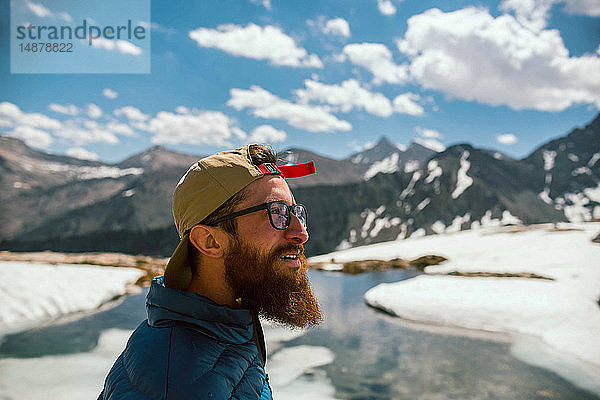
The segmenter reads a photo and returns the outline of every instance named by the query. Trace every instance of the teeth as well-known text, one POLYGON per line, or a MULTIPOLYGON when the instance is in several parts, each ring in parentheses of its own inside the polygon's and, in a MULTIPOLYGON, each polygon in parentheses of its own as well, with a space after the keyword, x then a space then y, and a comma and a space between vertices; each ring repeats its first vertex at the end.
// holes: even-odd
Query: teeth
POLYGON ((298 257, 295 255, 285 255, 287 256, 283 256, 282 258, 287 259, 295 259, 298 257))

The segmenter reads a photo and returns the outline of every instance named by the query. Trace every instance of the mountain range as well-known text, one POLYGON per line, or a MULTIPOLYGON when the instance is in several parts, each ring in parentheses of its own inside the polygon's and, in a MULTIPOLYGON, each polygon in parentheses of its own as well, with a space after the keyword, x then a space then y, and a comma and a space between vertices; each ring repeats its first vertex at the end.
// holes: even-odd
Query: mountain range
MULTIPOLYGON (((297 200, 308 206, 310 240, 306 246, 306 254, 313 255, 354 246, 415 236, 476 228, 483 225, 519 224, 600 219, 600 115, 584 127, 575 129, 563 137, 547 142, 522 159, 514 159, 494 150, 479 149, 467 144, 457 144, 439 153, 415 143, 402 151, 384 137, 373 147, 356 153, 343 160, 337 160, 296 148, 280 153, 280 164, 315 161, 318 173, 306 178, 288 180, 297 200)), ((118 251, 135 254, 170 255, 179 240, 171 216, 171 198, 174 187, 189 166, 202 157, 172 152, 158 145, 114 165, 49 154, 35 150, 14 138, 0 135, 0 248, 16 251, 51 250, 72 252, 91 251, 118 251)))

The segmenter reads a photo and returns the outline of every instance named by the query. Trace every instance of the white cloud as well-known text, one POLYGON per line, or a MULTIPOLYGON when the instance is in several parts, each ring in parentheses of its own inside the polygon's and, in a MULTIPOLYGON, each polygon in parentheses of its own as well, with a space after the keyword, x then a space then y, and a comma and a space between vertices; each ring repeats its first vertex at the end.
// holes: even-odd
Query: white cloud
POLYGON ((125 136, 137 136, 135 132, 129 125, 121 123, 117 121, 110 121, 105 126, 107 130, 115 134, 117 134, 125 136))
POLYGON ((564 9, 567 13, 592 16, 600 16, 600 3, 596 0, 503 0, 499 7, 501 11, 509 12, 513 12, 517 20, 525 26, 537 32, 545 28, 550 17, 550 10, 556 4, 564 4, 564 9))
POLYGON ((435 139, 429 139, 415 138, 415 142, 421 145, 437 152, 441 152, 445 150, 446 148, 442 143, 435 139))
POLYGON ((326 107, 301 104, 296 104, 278 97, 258 86, 251 86, 250 90, 237 89, 235 88, 230 90, 231 99, 226 104, 238 110, 248 108, 252 110, 252 114, 259 118, 284 120, 291 126, 313 132, 348 131, 352 129, 352 125, 348 121, 340 120, 329 112, 326 107))
POLYGON ((73 147, 68 149, 67 149, 66 153, 68 156, 84 160, 88 160, 95 161, 99 160, 99 156, 95 152, 89 151, 83 148, 79 147, 73 147))
POLYGON ((235 56, 241 56, 259 60, 268 60, 272 64, 278 66, 307 67, 322 68, 323 64, 317 55, 313 54, 309 55, 305 49, 297 46, 294 39, 282 32, 280 28, 273 26, 261 27, 251 23, 244 27, 231 24, 220 26, 216 29, 200 28, 189 32, 189 37, 196 41, 198 46, 219 49, 235 56))
POLYGON ((52 144, 53 140, 51 135, 47 132, 43 130, 35 128, 31 126, 18 126, 12 130, 6 133, 9 136, 15 137, 20 139, 24 141, 28 146, 36 148, 41 148, 43 149, 48 147, 52 144))
POLYGON ((103 37, 95 38, 91 43, 92 47, 97 48, 102 48, 109 51, 119 51, 120 53, 133 55, 138 56, 142 54, 143 50, 139 47, 127 41, 119 39, 107 39, 103 37))
POLYGON ((439 131, 433 129, 429 129, 418 126, 414 129, 419 135, 425 138, 438 139, 439 139, 443 137, 439 131))
POLYGON ((354 79, 349 79, 338 85, 332 85, 326 84, 313 80, 305 80, 305 89, 299 89, 294 92, 302 103, 306 104, 311 101, 316 101, 333 106, 335 111, 349 112, 355 109, 363 110, 371 114, 383 117, 390 117, 394 112, 413 115, 422 115, 424 112, 423 108, 414 101, 419 101, 419 96, 411 93, 408 93, 397 96, 392 103, 387 97, 380 93, 372 92, 362 87, 359 82, 354 79))
POLYGON ((37 16, 41 18, 50 17, 59 18, 57 19, 62 19, 68 22, 72 21, 72 17, 68 13, 64 12, 53 12, 40 3, 35 3, 31 1, 26 1, 25 3, 28 9, 37 16))
POLYGON ((391 51, 385 45, 376 43, 347 44, 343 50, 343 54, 354 64, 363 67, 372 73, 374 77, 374 83, 379 84, 385 82, 397 84, 404 83, 408 77, 408 65, 398 65, 393 62, 391 51))
POLYGON ((250 3, 261 5, 266 8, 264 9, 270 10, 272 9, 271 2, 271 0, 249 0, 252 2, 250 3))
MULTIPOLYGON (((53 136, 68 140, 74 143, 77 148, 89 143, 97 143, 118 144, 119 140, 116 135, 135 136, 136 132, 130 126, 113 119, 105 123, 94 120, 104 115, 102 111, 96 104, 88 104, 85 110, 89 117, 95 119, 74 118, 62 122, 38 113, 24 113, 17 105, 3 101, 0 105, 0 121, 6 121, 5 127, 18 127, 6 134, 21 138, 31 146, 45 148, 53 142, 53 136)), ((74 113, 73 105, 64 106, 52 103, 49 107, 52 111, 74 113)))
POLYGON ((126 106, 114 110, 113 113, 117 116, 125 116, 128 120, 137 121, 146 121, 149 117, 149 115, 143 113, 138 109, 134 107, 130 106, 126 106))
POLYGON ((421 145, 437 152, 442 152, 447 148, 438 140, 444 137, 439 131, 432 129, 425 128, 418 126, 414 128, 420 137, 414 139, 415 142, 421 145))
POLYGON ((109 88, 105 88, 102 92, 104 96, 110 99, 114 99, 118 97, 118 93, 109 88))
POLYGON ((13 126, 26 126, 39 129, 54 130, 62 128, 62 123, 59 121, 38 113, 26 113, 20 110, 20 108, 14 104, 7 102, 2 102, 0 105, 0 117, 10 122, 13 126))
POLYGON ((541 31, 546 27, 552 5, 557 2, 554 0, 503 0, 499 7, 499 9, 505 12, 513 11, 518 22, 537 32, 541 31))
POLYGON ((358 152, 359 152, 373 148, 376 144, 376 142, 374 141, 367 141, 363 143, 361 143, 355 140, 353 140, 348 143, 348 145, 353 151, 358 152))
POLYGON ((501 134, 497 136, 497 141, 502 144, 506 145, 510 145, 514 144, 518 142, 518 138, 513 134, 508 133, 510 134, 501 134))
POLYGON ((263 143, 265 144, 278 142, 282 142, 286 140, 287 136, 286 132, 282 130, 278 130, 270 125, 261 125, 256 128, 252 131, 248 141, 259 143, 263 143))
POLYGON ((542 30, 537 32, 519 22, 512 15, 504 14, 495 18, 485 9, 471 7, 446 13, 438 9, 432 9, 409 18, 405 38, 398 41, 398 49, 410 57, 410 76, 425 88, 442 91, 452 97, 493 105, 506 105, 514 109, 534 109, 546 111, 561 111, 577 103, 600 105, 600 58, 597 54, 570 57, 558 30, 542 30))
POLYGON ((72 104, 62 105, 54 103, 51 103, 48 107, 48 109, 57 113, 74 116, 78 114, 79 110, 76 106, 72 104))
POLYGON ((147 122, 147 130, 154 134, 152 142, 156 144, 179 144, 183 143, 195 145, 200 145, 205 144, 219 146, 230 146, 229 139, 236 133, 232 131, 235 128, 233 120, 223 113, 214 111, 201 111, 195 110, 188 114, 177 114, 165 111, 159 112, 147 122))
POLYGON ((88 104, 86 112, 89 117, 95 119, 100 118, 103 114, 103 112, 100 107, 92 103, 88 104))
POLYGON ((325 22, 321 29, 324 34, 328 34, 337 35, 345 37, 350 37, 350 28, 348 23, 345 19, 341 18, 335 18, 325 22))
POLYGON ((416 94, 408 92, 397 96, 393 101, 393 105, 394 111, 398 113, 411 115, 415 116, 419 116, 424 115, 425 112, 422 106, 415 102, 420 100, 420 96, 416 94))
POLYGON ((361 109, 371 114, 386 117, 390 116, 394 112, 390 100, 380 93, 374 93, 361 87, 359 82, 353 79, 350 79, 343 82, 339 85, 330 85, 311 80, 304 80, 305 88, 296 90, 295 93, 303 104, 312 101, 316 101, 334 106, 343 112, 349 112, 355 109, 361 109))
POLYGON ((377 0, 377 5, 379 10, 381 14, 388 16, 394 15, 395 14, 397 10, 390 0, 377 0))
POLYGON ((238 127, 234 127, 232 128, 232 132, 239 140, 243 140, 247 138, 247 135, 245 131, 238 127))
POLYGON ((37 16, 42 18, 53 15, 52 14, 52 12, 41 4, 31 2, 27 1, 29 2, 26 2, 27 8, 37 16))
POLYGON ((573 14, 579 14, 591 16, 600 16, 600 3, 596 0, 564 0, 565 6, 565 10, 573 14))
POLYGON ((95 143, 118 144, 119 140, 114 133, 109 131, 103 124, 99 124, 95 121, 87 120, 77 121, 70 120, 65 122, 64 126, 59 130, 55 130, 55 135, 61 138, 72 141, 77 146, 82 146, 89 143, 95 143))

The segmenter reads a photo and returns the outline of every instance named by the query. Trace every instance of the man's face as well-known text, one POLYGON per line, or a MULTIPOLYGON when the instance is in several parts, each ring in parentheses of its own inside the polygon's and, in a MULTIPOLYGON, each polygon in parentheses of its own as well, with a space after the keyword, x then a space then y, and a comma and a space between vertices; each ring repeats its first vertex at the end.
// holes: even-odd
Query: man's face
MULTIPOLYGON (((237 235, 231 241, 225 261, 226 280, 236 296, 245 299, 264 317, 286 324, 299 327, 317 324, 322 318, 318 304, 311 290, 307 272, 307 264, 302 245, 308 238, 308 234, 298 219, 292 214, 289 228, 282 230, 277 230, 271 226, 266 210, 237 217, 237 235)), ((264 177, 252 183, 246 189, 246 198, 237 206, 235 211, 274 200, 281 200, 292 206, 295 201, 284 179, 280 177, 264 177)))

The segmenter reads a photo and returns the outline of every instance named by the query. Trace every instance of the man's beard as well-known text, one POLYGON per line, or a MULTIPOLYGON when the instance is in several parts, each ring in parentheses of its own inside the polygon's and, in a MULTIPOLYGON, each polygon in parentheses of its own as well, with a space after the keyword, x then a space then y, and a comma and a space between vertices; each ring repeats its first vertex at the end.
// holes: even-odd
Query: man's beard
POLYGON ((269 254, 263 255, 258 250, 242 242, 235 236, 232 240, 232 246, 225 260, 225 278, 236 298, 242 298, 252 308, 265 318, 296 327, 303 328, 312 325, 317 325, 323 318, 317 301, 311 289, 307 272, 307 264, 302 245, 295 245, 281 246, 269 254), (300 250, 298 258, 301 262, 300 269, 295 269, 282 265, 277 265, 282 261, 281 256, 300 250))

